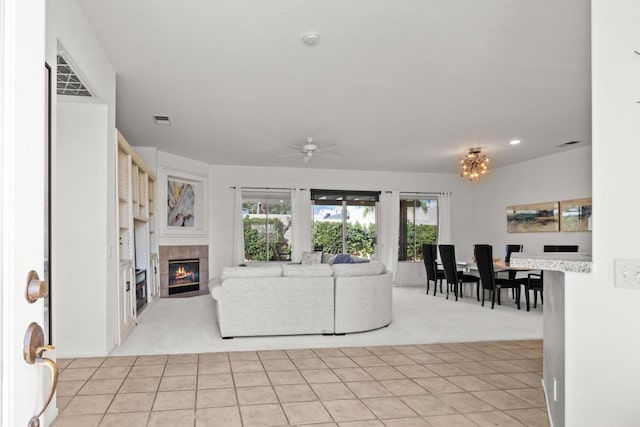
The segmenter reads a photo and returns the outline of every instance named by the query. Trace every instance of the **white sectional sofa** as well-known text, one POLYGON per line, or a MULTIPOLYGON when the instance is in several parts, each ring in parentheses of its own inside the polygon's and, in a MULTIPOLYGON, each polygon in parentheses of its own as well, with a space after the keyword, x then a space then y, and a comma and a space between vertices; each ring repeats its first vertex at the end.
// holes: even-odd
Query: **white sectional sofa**
POLYGON ((339 334, 371 330, 386 326, 392 322, 392 274, 385 271, 383 264, 375 263, 363 263, 361 264, 337 264, 333 265, 335 284, 335 333, 339 334))
POLYGON ((231 267, 225 268, 219 281, 213 280, 210 284, 210 292, 216 303, 217 320, 222 337, 315 334, 340 334, 378 329, 391 323, 392 309, 392 277, 379 262, 358 264, 340 264, 331 266, 327 264, 262 266, 254 267, 231 267))

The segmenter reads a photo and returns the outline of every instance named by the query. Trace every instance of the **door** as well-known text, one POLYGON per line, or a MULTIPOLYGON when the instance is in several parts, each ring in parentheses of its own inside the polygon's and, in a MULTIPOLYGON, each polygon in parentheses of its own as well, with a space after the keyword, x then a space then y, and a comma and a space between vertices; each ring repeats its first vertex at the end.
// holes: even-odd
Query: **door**
POLYGON ((42 409, 52 376, 46 367, 26 364, 23 355, 23 343, 27 329, 33 321, 44 327, 44 304, 42 298, 31 304, 24 299, 28 271, 34 270, 43 278, 45 220, 48 207, 45 202, 45 0, 0 0, 0 242, 0 262, 2 354, 1 364, 2 390, 0 394, 2 427, 18 427, 27 426, 31 417, 42 409))
POLYGON ((118 306, 119 310, 118 335, 119 339, 118 344, 121 345, 129 334, 135 324, 135 315, 134 311, 135 297, 135 279, 133 262, 129 260, 120 262, 118 294, 119 301, 118 306))

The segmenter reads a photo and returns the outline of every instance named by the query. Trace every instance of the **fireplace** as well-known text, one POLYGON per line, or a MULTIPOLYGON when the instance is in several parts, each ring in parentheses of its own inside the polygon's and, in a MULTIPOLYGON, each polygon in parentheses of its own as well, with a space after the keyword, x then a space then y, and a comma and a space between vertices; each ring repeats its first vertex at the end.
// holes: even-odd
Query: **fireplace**
POLYGON ((160 281, 160 293, 162 298, 180 298, 200 295, 204 295, 208 293, 209 273, 208 245, 172 245, 170 246, 159 246, 159 253, 160 281), (174 276, 175 270, 180 266, 173 266, 176 261, 180 262, 189 261, 199 261, 199 265, 197 269, 199 286, 172 286, 170 294, 169 290, 170 276, 174 276), (170 260, 171 262, 171 275, 170 272, 170 260))
POLYGON ((200 278, 199 259, 176 259, 168 261, 169 272, 168 277, 168 294, 170 295, 187 292, 198 291, 200 287, 200 278))

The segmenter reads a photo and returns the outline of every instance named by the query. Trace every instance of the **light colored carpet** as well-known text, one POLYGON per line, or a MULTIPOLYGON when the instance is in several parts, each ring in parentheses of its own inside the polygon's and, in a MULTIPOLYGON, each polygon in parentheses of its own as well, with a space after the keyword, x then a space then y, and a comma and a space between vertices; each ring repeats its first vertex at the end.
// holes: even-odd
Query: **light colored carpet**
POLYGON ((523 297, 522 310, 518 311, 505 289, 503 296, 503 305, 490 310, 490 301, 481 307, 474 297, 469 296, 456 302, 451 298, 447 300, 442 296, 425 295, 425 289, 416 287, 394 287, 393 292, 393 320, 390 326, 374 331, 336 336, 309 335, 272 337, 251 337, 222 340, 217 325, 213 300, 209 295, 187 298, 162 299, 154 305, 124 343, 113 351, 110 355, 133 355, 191 353, 255 350, 417 344, 528 339, 542 339, 542 304, 526 313, 523 297))

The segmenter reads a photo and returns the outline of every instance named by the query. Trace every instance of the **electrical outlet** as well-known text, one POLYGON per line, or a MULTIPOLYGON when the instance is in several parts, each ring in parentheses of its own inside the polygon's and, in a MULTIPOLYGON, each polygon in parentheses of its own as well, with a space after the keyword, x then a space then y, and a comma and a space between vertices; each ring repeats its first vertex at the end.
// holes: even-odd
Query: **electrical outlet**
POLYGON ((640 260, 636 259, 614 259, 615 281, 615 286, 621 288, 627 288, 640 289, 640 260))

